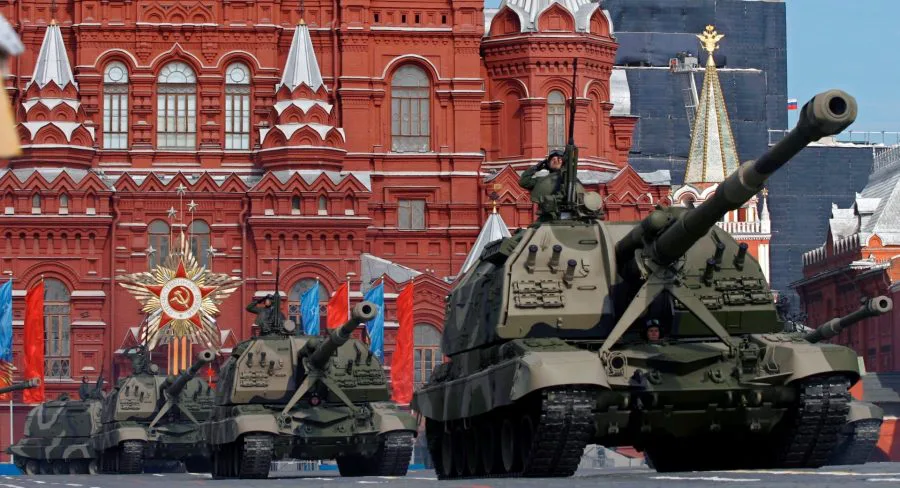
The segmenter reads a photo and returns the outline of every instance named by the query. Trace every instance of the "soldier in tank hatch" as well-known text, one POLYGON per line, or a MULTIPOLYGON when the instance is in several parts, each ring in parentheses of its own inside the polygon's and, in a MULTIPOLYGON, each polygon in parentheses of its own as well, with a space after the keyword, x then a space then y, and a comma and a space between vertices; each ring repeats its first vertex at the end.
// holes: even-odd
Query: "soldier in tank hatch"
MULTIPOLYGON (((268 335, 277 333, 281 330, 275 316, 276 310, 274 306, 274 295, 270 294, 253 301, 245 308, 248 312, 258 315, 253 323, 260 328, 260 335, 268 335)), ((276 311, 280 314, 280 322, 283 323, 286 319, 285 315, 280 310, 276 311)))
MULTIPOLYGON (((563 151, 554 149, 549 154, 547 158, 523 172, 518 183, 521 187, 530 191, 531 201, 539 205, 539 221, 545 222, 559 219, 561 217, 559 205, 564 198, 565 189, 564 184, 566 170, 563 151), (537 174, 542 170, 547 170, 547 174, 537 174)), ((584 192, 583 186, 576 182, 576 194, 580 197, 584 192)))

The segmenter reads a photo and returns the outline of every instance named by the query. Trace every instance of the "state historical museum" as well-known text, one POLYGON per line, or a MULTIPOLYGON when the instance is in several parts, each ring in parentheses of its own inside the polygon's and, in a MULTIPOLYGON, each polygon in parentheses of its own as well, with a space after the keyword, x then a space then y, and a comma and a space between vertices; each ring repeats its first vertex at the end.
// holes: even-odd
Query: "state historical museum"
MULTIPOLYGON (((0 11, 21 35, 27 52, 11 60, 5 88, 14 105, 23 156, 0 165, 0 274, 14 278, 16 364, 20 371, 24 291, 45 277, 46 383, 48 398, 76 390, 83 376, 93 382, 104 365, 112 380, 128 372, 122 348, 132 344, 143 317, 139 303, 118 284, 117 276, 144 271, 164 257, 178 232, 185 231, 204 266, 240 278, 244 285, 222 304, 218 319, 225 350, 254 333, 253 316, 243 310, 252 297, 275 292, 276 255, 281 248, 281 290, 294 320, 300 293, 319 279, 322 303, 346 280, 354 302, 381 276, 386 283, 386 365, 389 369, 396 324, 393 300, 404 281, 415 280, 416 383, 423 381, 441 358, 439 343, 445 296, 493 211, 511 228, 529 225, 535 208, 517 182, 519 173, 565 143, 574 57, 578 59, 575 138, 580 150, 580 178, 587 188, 602 193, 608 219, 637 219, 669 197, 668 172, 639 175, 626 164, 635 124, 624 74, 612 67, 617 46, 607 15, 589 0, 504 0, 498 12, 486 14, 482 0, 415 2, 346 0, 341 2, 261 0, 189 1, 141 0, 0 0, 0 11)), ((160 366, 190 362, 190 350, 174 351, 172 343, 153 353, 160 366)))

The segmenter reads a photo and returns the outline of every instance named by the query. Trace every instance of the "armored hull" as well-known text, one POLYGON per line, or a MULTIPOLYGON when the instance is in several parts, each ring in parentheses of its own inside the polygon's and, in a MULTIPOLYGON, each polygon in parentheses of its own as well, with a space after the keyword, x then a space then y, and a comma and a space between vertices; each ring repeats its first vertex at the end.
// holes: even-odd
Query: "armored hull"
MULTIPOLYGON (((797 128, 762 157, 738 167, 703 204, 693 209, 659 207, 641 223, 607 223, 585 210, 587 204, 573 200, 573 183, 567 182, 561 205, 570 217, 539 223, 486 247, 479 261, 460 278, 449 295, 441 348, 451 359, 436 368, 429 382, 415 393, 411 407, 425 417, 429 449, 441 478, 477 476, 568 476, 574 473, 586 444, 631 445, 645 451, 657 471, 784 467, 817 467, 826 464, 836 447, 850 408, 849 387, 860 379, 856 354, 851 349, 819 342, 855 319, 891 310, 889 298, 870 299, 856 314, 830 322, 813 335, 786 334, 776 312, 773 297, 759 263, 716 222, 761 191, 767 178, 810 142, 845 129, 856 118, 855 100, 837 90, 818 95, 803 107, 797 128), (704 452, 683 448, 703 445, 704 452)), ((566 150, 567 172, 574 174, 577 151, 570 143, 566 150)))
POLYGON ((222 478, 262 478, 267 477, 271 460, 285 458, 316 460, 321 459, 337 459, 342 476, 375 475, 404 475, 408 467, 417 426, 414 418, 391 403, 382 365, 363 343, 348 338, 353 329, 370 314, 354 309, 355 319, 326 339, 271 334, 252 339, 240 347, 240 351, 224 364, 216 392, 216 405, 203 429, 213 455, 213 475, 222 478))
POLYGON ((100 427, 100 413, 102 406, 100 400, 55 400, 42 403, 30 411, 25 419, 24 437, 7 450, 13 455, 16 466, 27 474, 65 474, 98 473, 97 454, 92 445, 91 437, 100 427))

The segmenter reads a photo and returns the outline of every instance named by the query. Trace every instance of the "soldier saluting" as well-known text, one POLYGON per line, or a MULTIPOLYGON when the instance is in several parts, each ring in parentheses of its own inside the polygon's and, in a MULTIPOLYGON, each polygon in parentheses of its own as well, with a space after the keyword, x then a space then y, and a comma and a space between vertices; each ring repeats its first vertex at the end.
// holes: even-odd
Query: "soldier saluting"
MULTIPOLYGON (((548 221, 557 220, 561 217, 559 206, 565 196, 565 188, 564 183, 567 169, 564 165, 565 154, 561 151, 555 149, 550 152, 547 158, 523 172, 519 181, 520 187, 530 190, 531 201, 538 204, 539 210, 539 221, 548 221), (538 174, 542 170, 547 170, 547 174, 538 174)), ((576 196, 585 193, 582 186, 576 179, 576 196)))
POLYGON ((274 295, 270 294, 253 301, 247 305, 246 310, 249 312, 257 315, 254 324, 260 327, 260 335, 270 335, 280 332, 280 326, 286 319, 284 314, 274 306, 274 295), (280 320, 276 320, 276 311, 280 316, 280 320))

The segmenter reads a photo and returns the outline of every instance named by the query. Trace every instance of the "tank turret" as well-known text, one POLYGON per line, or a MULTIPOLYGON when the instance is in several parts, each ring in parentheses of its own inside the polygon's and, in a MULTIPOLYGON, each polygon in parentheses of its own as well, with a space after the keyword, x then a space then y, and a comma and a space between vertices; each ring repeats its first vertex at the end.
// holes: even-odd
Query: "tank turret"
POLYGON ((190 380, 198 374, 201 368, 213 361, 215 357, 215 353, 210 350, 205 350, 196 356, 198 357, 188 370, 183 371, 171 381, 167 381, 164 385, 165 392, 168 397, 177 397, 190 380))
POLYGON ((332 330, 323 341, 314 340, 306 343, 300 354, 309 358, 309 364, 317 369, 323 369, 339 347, 346 343, 350 338, 352 333, 359 325, 374 319, 377 315, 377 306, 370 302, 365 301, 358 304, 352 308, 349 319, 341 326, 332 330))
POLYGON ((815 343, 832 338, 837 335, 845 328, 853 325, 867 318, 878 316, 891 311, 893 307, 891 298, 882 295, 877 297, 862 300, 862 305, 855 311, 845 316, 834 318, 826 322, 804 337, 808 342, 815 343))
POLYGON ((0 388, 0 394, 3 394, 15 391, 28 389, 36 387, 40 385, 40 379, 36 378, 33 378, 28 380, 0 388))

